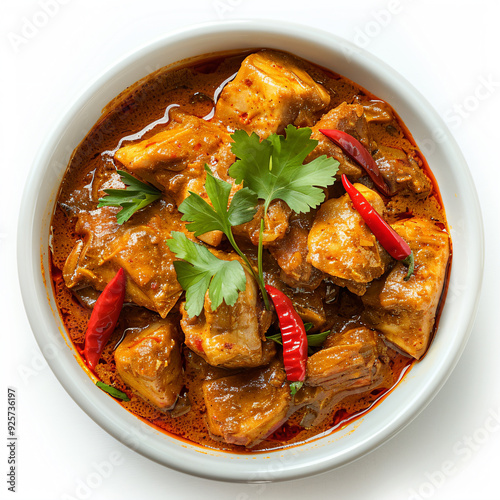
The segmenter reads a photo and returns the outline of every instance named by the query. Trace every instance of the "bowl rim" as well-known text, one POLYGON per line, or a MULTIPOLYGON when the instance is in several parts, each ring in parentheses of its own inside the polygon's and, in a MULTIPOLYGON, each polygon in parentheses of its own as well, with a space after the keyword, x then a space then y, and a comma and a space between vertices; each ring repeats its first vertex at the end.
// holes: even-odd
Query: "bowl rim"
MULTIPOLYGON (((324 472, 347 464, 376 449, 410 423, 430 402, 447 380, 464 349, 471 332, 478 307, 484 265, 484 231, 479 201, 469 169, 453 137, 444 122, 420 93, 405 79, 384 62, 348 41, 328 32, 293 23, 256 20, 232 20, 197 24, 173 31, 152 40, 127 54, 100 74, 76 97, 40 147, 27 178, 19 213, 17 242, 18 272, 23 301, 28 319, 38 344, 49 365, 61 384, 76 403, 100 426, 119 441, 152 460, 176 470, 204 478, 235 482, 258 482, 295 479, 324 472), (179 440, 172 438, 164 445, 165 439, 155 439, 159 435, 164 436, 134 417, 134 421, 118 410, 115 402, 105 394, 94 390, 93 383, 75 359, 74 352, 61 356, 49 355, 48 346, 56 344, 56 348, 68 349, 67 340, 54 338, 54 312, 50 304, 51 284, 46 285, 43 276, 43 240, 38 224, 40 204, 39 191, 47 176, 54 151, 60 146, 61 137, 74 118, 100 89, 124 71, 140 61, 145 56, 166 47, 192 39, 202 40, 215 35, 248 37, 260 35, 300 41, 334 53, 347 52, 354 62, 366 71, 379 71, 391 81, 391 88, 405 89, 407 96, 419 104, 444 133, 447 140, 437 144, 437 148, 447 148, 449 154, 457 160, 453 167, 461 173, 460 183, 469 199, 470 220, 475 222, 469 226, 468 249, 472 255, 469 274, 476 279, 465 293, 474 300, 463 301, 462 315, 467 319, 462 325, 456 343, 451 346, 443 359, 435 360, 433 372, 420 384, 413 400, 395 416, 384 420, 375 433, 343 448, 341 453, 311 451, 312 458, 300 456, 299 446, 261 455, 275 457, 282 465, 273 471, 260 460, 246 460, 240 457, 254 457, 259 455, 234 455, 200 448, 186 443, 176 447, 171 445, 179 440), (222 466, 214 460, 209 464, 204 457, 214 455, 218 457, 224 456, 222 466), (124 430, 124 426, 129 426, 130 432, 124 430), (76 382, 79 390, 74 391, 76 382)), ((248 48, 255 48, 250 42, 248 48)))

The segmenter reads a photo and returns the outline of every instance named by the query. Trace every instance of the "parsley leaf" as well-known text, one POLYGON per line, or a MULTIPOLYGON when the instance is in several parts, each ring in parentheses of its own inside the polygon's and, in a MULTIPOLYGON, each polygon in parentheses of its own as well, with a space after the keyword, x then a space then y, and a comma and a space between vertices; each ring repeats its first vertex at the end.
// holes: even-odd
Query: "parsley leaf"
POLYGON ((264 199, 264 214, 267 210, 272 200, 279 199, 285 201, 292 210, 298 213, 306 212, 322 203, 326 197, 322 188, 333 185, 338 168, 339 162, 323 155, 304 165, 303 163, 308 154, 316 147, 318 141, 310 139, 312 131, 307 127, 298 129, 289 124, 286 129, 286 138, 277 134, 273 134, 261 141, 257 134, 253 133, 249 136, 244 130, 237 130, 232 135, 233 140, 232 151, 239 159, 229 168, 229 174, 236 179, 236 183, 242 183, 256 193, 260 199, 264 199))
POLYGON ((198 194, 191 192, 187 198, 180 204, 179 211, 183 213, 182 220, 189 222, 186 226, 189 231, 193 231, 196 237, 214 230, 219 230, 223 232, 235 250, 242 259, 248 271, 256 280, 262 292, 265 305, 269 308, 268 300, 262 276, 255 272, 247 256, 240 250, 233 236, 231 227, 251 221, 257 210, 257 195, 248 188, 242 188, 234 194, 230 204, 229 199, 232 187, 230 183, 214 177, 209 168, 205 166, 206 174, 205 188, 211 205, 198 194))
POLYGON ((103 190, 107 195, 99 199, 98 208, 105 206, 121 206, 122 208, 117 214, 117 221, 120 225, 127 221, 135 212, 148 205, 161 197, 161 192, 153 186, 142 182, 126 172, 117 169, 123 183, 127 186, 125 189, 109 189, 103 190))
POLYGON ((98 381, 95 385, 105 392, 116 398, 120 399, 124 401, 130 401, 130 399, 127 395, 127 394, 116 388, 100 381, 98 381))
POLYGON ((256 212, 257 195, 248 188, 244 188, 235 192, 228 209, 229 198, 232 186, 230 183, 214 177, 208 167, 204 166, 207 172, 205 186, 206 191, 212 205, 197 194, 192 192, 179 206, 179 211, 183 213, 182 220, 188 221, 187 230, 194 232, 196 237, 211 231, 220 230, 230 239, 231 227, 248 222, 252 219, 256 212))
POLYGON ((184 233, 173 231, 171 234, 172 238, 167 240, 167 244, 172 252, 183 261, 175 261, 174 265, 179 283, 186 292, 186 311, 190 317, 198 316, 203 309, 205 296, 208 289, 212 310, 216 310, 223 300, 230 306, 234 305, 238 298, 239 292, 245 290, 246 284, 246 277, 241 263, 235 260, 229 261, 219 259, 204 246, 195 243, 187 238, 184 233))

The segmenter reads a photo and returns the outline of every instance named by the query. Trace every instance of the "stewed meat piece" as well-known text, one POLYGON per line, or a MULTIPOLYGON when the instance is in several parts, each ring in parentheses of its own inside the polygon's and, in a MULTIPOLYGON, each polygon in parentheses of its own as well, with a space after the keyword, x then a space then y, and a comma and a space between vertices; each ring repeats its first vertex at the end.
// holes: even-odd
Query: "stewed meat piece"
POLYGON ((164 130, 147 139, 140 142, 124 146, 116 152, 114 157, 134 175, 154 185, 163 191, 172 195, 178 205, 183 201, 189 191, 193 191, 206 198, 203 186, 205 178, 204 164, 208 164, 214 175, 227 179, 227 170, 235 159, 230 147, 231 140, 226 130, 215 124, 192 115, 174 110, 171 114, 171 120, 164 130))
POLYGON ((289 287, 302 288, 310 290, 317 288, 320 284, 324 274, 307 262, 308 246, 308 236, 314 216, 312 211, 307 214, 293 214, 290 220, 288 231, 283 239, 279 240, 274 244, 268 246, 270 253, 276 260, 281 269, 280 277, 289 287))
POLYGON ((368 99, 357 95, 353 102, 354 104, 358 104, 362 106, 364 111, 364 115, 368 123, 372 122, 381 123, 392 123, 395 119, 392 109, 385 101, 368 99))
POLYGON ((345 398, 356 394, 368 392, 380 386, 390 387, 393 383, 385 346, 378 333, 365 327, 357 327, 338 334, 330 334, 325 343, 323 348, 308 358, 307 367, 306 384, 296 395, 294 399, 294 408, 299 409, 305 407, 301 425, 306 428, 314 427, 322 422, 331 412, 333 408, 345 398))
POLYGON ((418 359, 424 354, 429 344, 437 308, 443 287, 450 251, 448 234, 435 225, 432 221, 417 217, 394 224, 393 228, 407 241, 415 255, 415 271, 408 281, 403 280, 408 272, 406 266, 398 262, 387 276, 372 283, 362 298, 366 308, 365 317, 392 342, 405 352, 418 359))
POLYGON ((311 138, 317 140, 318 144, 314 150, 306 157, 306 162, 309 162, 320 156, 324 155, 335 158, 340 163, 337 175, 340 177, 342 173, 346 174, 352 181, 356 180, 364 175, 364 171, 357 163, 352 160, 334 143, 320 132, 320 129, 336 129, 348 133, 358 140, 371 152, 371 139, 367 122, 364 113, 363 107, 358 104, 350 105, 344 102, 324 115, 312 128, 312 133, 311 138))
POLYGON ((381 359, 385 353, 385 347, 377 332, 364 327, 358 327, 339 334, 329 336, 322 349, 308 358, 306 384, 312 386, 320 386, 327 390, 329 389, 344 390, 348 388, 363 387, 372 384, 380 371, 381 359))
POLYGON ((89 212, 81 211, 78 216, 75 232, 83 236, 73 248, 64 265, 63 276, 67 286, 75 290, 89 285, 101 291, 114 276, 121 266, 127 273, 126 300, 157 312, 164 318, 180 297, 182 289, 177 280, 173 263, 175 258, 166 243, 172 230, 187 232, 180 219, 180 215, 172 204, 161 199, 136 214, 128 221, 122 225, 117 225, 116 220, 117 209, 113 207, 104 207, 89 212))
MULTIPOLYGON (((227 131, 220 126, 197 117, 174 110, 171 114, 171 120, 165 130, 141 142, 125 146, 118 150, 114 157, 129 171, 138 177, 149 182, 172 197, 178 207, 191 191, 208 200, 204 185, 206 177, 205 164, 209 167, 215 177, 231 182, 233 181, 227 174, 228 167, 236 160, 230 148, 231 139, 227 131)), ((220 230, 201 235, 200 239, 215 246, 220 243, 222 236, 220 230)))
POLYGON ((254 369, 218 379, 203 381, 203 394, 207 412, 207 420, 210 433, 215 437, 221 437, 228 443, 251 447, 257 444, 271 434, 285 422, 291 399, 289 385, 286 381, 286 374, 280 361, 274 360, 268 367, 254 369))
POLYGON ((266 50, 249 55, 243 62, 234 80, 226 85, 216 105, 215 120, 219 121, 233 130, 240 129, 257 133, 262 139, 273 133, 282 133, 289 123, 300 127, 313 125, 321 112, 330 104, 330 95, 323 86, 315 82, 305 70, 301 68, 296 58, 285 53, 266 50))
POLYGON ((181 336, 175 323, 169 320, 161 320, 138 331, 131 331, 117 348, 115 352, 116 369, 124 382, 145 399, 161 410, 171 409, 175 404, 183 385, 181 350, 181 336))
MULTIPOLYGON (((308 248, 307 261, 320 270, 330 275, 333 282, 341 286, 345 286, 354 293, 361 296, 365 292, 367 283, 379 277, 384 273, 391 258, 377 240, 353 205, 349 195, 345 193, 342 197, 325 201, 319 209, 308 237, 308 248)), ((361 184, 354 185, 360 191, 379 214, 383 213, 384 203, 377 193, 361 184)))
POLYGON ((383 146, 379 146, 374 156, 380 172, 384 178, 392 194, 398 193, 405 195, 413 195, 418 199, 427 197, 430 193, 432 189, 432 185, 429 179, 425 174, 419 164, 422 161, 414 154, 407 155, 403 150, 383 146))
MULTIPOLYGON (((304 323, 312 323, 314 331, 318 332, 321 327, 326 323, 326 313, 324 305, 325 292, 325 288, 321 283, 321 277, 319 278, 320 284, 315 284, 311 281, 310 286, 304 286, 296 288, 289 286, 283 278, 283 273, 277 262, 270 253, 264 254, 264 271, 263 276, 266 283, 278 289, 291 299, 294 308, 304 323)), ((315 273, 317 270, 313 268, 315 273)))
POLYGON ((303 386, 295 396, 294 400, 294 404, 297 409, 304 408, 304 413, 300 425, 305 428, 312 428, 322 423, 331 413, 336 406, 342 403, 345 398, 351 397, 357 394, 365 394, 375 389, 390 388, 393 382, 389 365, 383 362, 377 363, 377 370, 369 384, 365 385, 353 385, 349 387, 342 388, 342 386, 326 389, 321 386, 303 386))
MULTIPOLYGON (((233 306, 229 306, 224 302, 213 312, 207 291, 205 299, 204 308, 201 315, 190 319, 182 303, 181 308, 182 315, 181 327, 184 332, 186 345, 212 365, 228 368, 254 367, 269 363, 275 352, 274 342, 265 340, 265 333, 270 326, 271 318, 271 312, 265 310, 258 293, 258 287, 250 273, 246 272, 246 289, 240 293, 237 301, 233 306)), ((234 255, 223 254, 218 252, 218 258, 235 259, 234 255)))
MULTIPOLYGON (((273 200, 270 204, 264 218, 265 224, 265 228, 263 232, 263 242, 264 246, 268 246, 274 242, 282 239, 285 235, 289 226, 289 218, 292 212, 286 203, 281 200, 273 200)), ((257 246, 259 240, 260 222, 262 218, 264 209, 263 202, 259 202, 256 213, 252 220, 244 224, 232 227, 234 235, 245 238, 251 241, 253 245, 257 246)))

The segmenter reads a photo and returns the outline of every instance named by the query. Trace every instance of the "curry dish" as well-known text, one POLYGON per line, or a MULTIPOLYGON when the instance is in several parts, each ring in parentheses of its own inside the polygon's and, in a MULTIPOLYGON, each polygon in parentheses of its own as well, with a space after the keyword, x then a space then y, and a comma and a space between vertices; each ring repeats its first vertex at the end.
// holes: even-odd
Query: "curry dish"
MULTIPOLYGON (((426 352, 435 333, 451 259, 451 243, 437 185, 410 133, 390 105, 346 78, 287 53, 267 49, 215 55, 157 71, 121 93, 103 111, 102 116, 73 154, 61 186, 51 226, 51 271, 59 312, 74 344, 96 377, 125 396, 118 404, 165 432, 207 447, 236 452, 256 452, 297 444, 344 425, 376 404, 426 352), (287 202, 277 197, 266 206, 260 197, 246 221, 230 228, 243 257, 237 253, 223 230, 213 229, 194 236, 184 209, 194 198, 216 205, 207 193, 210 179, 228 187, 229 200, 242 200, 242 184, 237 184, 229 169, 242 159, 236 148, 237 138, 257 134, 263 146, 293 133, 310 133, 311 144, 302 166, 330 162, 332 181, 327 185, 318 184, 323 201, 303 212, 292 210, 287 202), (243 281, 232 301, 227 294, 216 308, 213 296, 203 288, 196 312, 181 276, 180 253, 173 250, 173 237, 208 251, 222 269, 237 268, 243 281), (124 270, 124 304, 94 365, 84 358, 90 318, 98 297, 124 270), (299 385, 290 377, 282 319, 259 284, 259 260, 264 284, 289 298, 309 340, 299 385), (410 247, 415 266, 411 277, 404 262, 394 259, 366 224, 340 180, 342 173, 410 247), (108 191, 127 188, 120 170, 159 193, 122 223, 116 219, 121 207, 100 204, 108 191), (382 192, 354 157, 320 131, 338 130, 359 141, 374 161, 387 190, 382 192)), ((219 284, 221 288, 235 286, 229 277, 219 284)))

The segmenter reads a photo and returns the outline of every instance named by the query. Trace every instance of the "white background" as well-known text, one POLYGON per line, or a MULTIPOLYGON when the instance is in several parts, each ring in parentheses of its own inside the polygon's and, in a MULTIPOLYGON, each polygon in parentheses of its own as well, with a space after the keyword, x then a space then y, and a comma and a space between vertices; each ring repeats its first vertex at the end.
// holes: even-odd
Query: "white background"
POLYGON ((500 47, 500 4, 495 0, 410 1, 406 0, 321 1, 219 0, 176 1, 144 0, 47 0, 60 6, 44 26, 26 33, 26 20, 40 20, 43 0, 1 1, 0 154, 0 266, 2 337, 0 365, 2 370, 0 436, 6 435, 6 387, 15 386, 18 392, 18 486, 16 494, 6 491, 7 448, 0 445, 0 498, 31 499, 93 498, 97 499, 175 498, 234 499, 308 498, 377 499, 499 499, 498 470, 500 451, 499 333, 497 316, 500 303, 497 288, 500 251, 497 184, 499 167, 500 65, 498 51, 500 47), (317 477, 279 484, 243 485, 212 482, 179 474, 141 457, 106 434, 67 395, 42 358, 27 321, 21 301, 16 268, 16 240, 17 218, 23 186, 38 146, 72 99, 94 78, 125 53, 170 30, 205 21, 239 18, 263 18, 298 22, 342 36, 384 60, 411 82, 447 121, 468 162, 481 200, 486 232, 486 269, 478 317, 465 353, 444 388, 418 418, 391 441, 356 463, 317 477), (96 466, 114 459, 112 470, 101 473, 96 485, 96 466), (91 489, 80 486, 90 480, 91 489), (478 90, 482 100, 473 97, 478 90))

